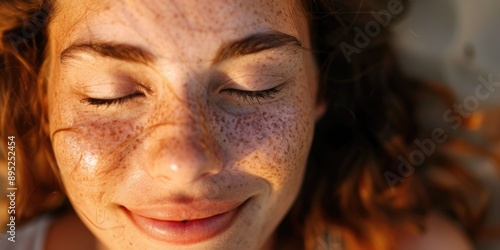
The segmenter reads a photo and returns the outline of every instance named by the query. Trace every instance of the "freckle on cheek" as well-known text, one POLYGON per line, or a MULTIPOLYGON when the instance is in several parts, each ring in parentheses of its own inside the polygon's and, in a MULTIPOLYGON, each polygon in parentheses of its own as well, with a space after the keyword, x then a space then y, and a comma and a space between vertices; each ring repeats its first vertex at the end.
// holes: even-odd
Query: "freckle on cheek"
POLYGON ((134 147, 134 143, 130 143, 130 139, 137 134, 139 130, 131 122, 117 121, 107 121, 101 122, 93 121, 86 124, 77 124, 75 132, 69 132, 76 134, 59 135, 65 137, 70 136, 69 142, 75 145, 74 149, 67 152, 74 157, 65 156, 65 158, 70 159, 71 163, 65 164, 70 166, 81 165, 81 167, 85 167, 88 174, 95 173, 102 171, 106 171, 107 167, 103 165, 112 163, 120 158, 123 149, 134 147), (76 162, 79 158, 82 161, 76 162))

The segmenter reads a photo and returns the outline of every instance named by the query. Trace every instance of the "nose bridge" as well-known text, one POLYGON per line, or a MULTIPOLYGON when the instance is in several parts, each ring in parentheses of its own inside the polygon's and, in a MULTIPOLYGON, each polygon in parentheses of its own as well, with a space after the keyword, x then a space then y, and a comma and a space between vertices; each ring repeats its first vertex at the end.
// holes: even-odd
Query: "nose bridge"
POLYGON ((215 131, 211 131, 207 120, 205 105, 199 100, 204 100, 198 95, 183 95, 184 98, 178 96, 170 100, 169 110, 168 114, 163 113, 163 117, 155 121, 150 128, 150 133, 147 140, 147 151, 151 159, 150 165, 148 169, 149 174, 156 178, 179 183, 191 183, 205 176, 219 173, 222 167, 220 158, 218 154, 215 131))
POLYGON ((151 160, 148 167, 148 172, 152 177, 181 184, 186 184, 194 182, 203 177, 216 174, 222 170, 221 161, 217 152, 217 147, 213 138, 208 132, 204 125, 193 119, 187 119, 182 121, 159 126, 153 129, 148 139, 149 140, 147 151, 151 160))

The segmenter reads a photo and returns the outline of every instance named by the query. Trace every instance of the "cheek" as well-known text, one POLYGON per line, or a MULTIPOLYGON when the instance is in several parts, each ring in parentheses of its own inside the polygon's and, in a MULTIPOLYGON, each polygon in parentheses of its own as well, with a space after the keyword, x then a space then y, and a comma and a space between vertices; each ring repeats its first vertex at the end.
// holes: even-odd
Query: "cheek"
POLYGON ((218 124, 223 124, 220 128, 221 134, 220 138, 224 156, 228 165, 260 177, 269 182, 274 189, 280 189, 288 185, 297 185, 303 174, 312 138, 314 122, 313 111, 313 102, 307 95, 299 94, 304 92, 299 88, 295 88, 295 93, 252 114, 236 118, 220 118, 218 124))
POLYGON ((127 120, 122 120, 87 118, 83 115, 74 124, 68 128, 61 127, 53 132, 54 151, 63 182, 70 198, 77 203, 81 200, 87 199, 90 194, 93 198, 98 197, 98 202, 105 199, 105 196, 112 193, 113 189, 123 176, 124 172, 120 163, 126 156, 130 152, 134 149, 134 139, 141 129, 138 125, 127 120))

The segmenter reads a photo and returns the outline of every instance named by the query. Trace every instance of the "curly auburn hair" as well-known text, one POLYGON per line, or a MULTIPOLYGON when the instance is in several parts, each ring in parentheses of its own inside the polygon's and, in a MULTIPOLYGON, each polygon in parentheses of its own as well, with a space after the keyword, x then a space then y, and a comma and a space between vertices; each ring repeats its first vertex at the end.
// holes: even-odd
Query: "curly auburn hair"
MULTIPOLYGON (((385 173, 398 173, 399 155, 406 157, 415 146, 413 140, 430 134, 417 122, 417 107, 427 95, 439 96, 447 105, 453 102, 451 95, 444 89, 405 76, 398 67, 391 43, 390 29, 383 28, 360 53, 352 53, 348 61, 342 50, 342 43, 352 43, 355 33, 353 27, 363 27, 374 18, 369 11, 385 9, 390 0, 353 1, 349 0, 302 1, 304 10, 309 20, 312 46, 321 78, 319 92, 321 101, 327 102, 327 112, 317 124, 303 186, 296 202, 278 229, 279 239, 304 249, 318 249, 318 239, 333 232, 341 234, 348 249, 391 249, 400 232, 410 232, 424 229, 423 219, 430 210, 440 210, 459 221, 471 237, 478 228, 485 206, 485 197, 476 195, 483 192, 477 181, 455 161, 443 152, 451 145, 468 145, 457 138, 450 139, 444 144, 410 175, 396 185, 389 185, 385 173), (438 170, 453 181, 444 181, 433 174, 438 170), (475 193, 478 200, 471 200, 470 195, 475 193)), ((5 0, 0 3, 0 119, 0 137, 15 136, 18 196, 17 223, 22 224, 39 214, 52 211, 66 204, 61 197, 64 190, 58 179, 58 171, 48 133, 48 121, 46 95, 46 70, 48 33, 47 28, 54 6, 51 0, 5 0)))

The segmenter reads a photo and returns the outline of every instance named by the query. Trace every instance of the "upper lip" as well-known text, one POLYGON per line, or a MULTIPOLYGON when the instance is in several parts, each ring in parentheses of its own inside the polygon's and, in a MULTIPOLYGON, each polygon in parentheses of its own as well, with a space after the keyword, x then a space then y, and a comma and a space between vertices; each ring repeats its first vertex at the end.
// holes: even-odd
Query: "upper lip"
POLYGON ((179 203, 171 202, 163 204, 132 206, 124 206, 126 209, 135 214, 147 218, 165 221, 185 221, 202 219, 211 217, 228 212, 238 207, 246 201, 213 201, 203 200, 187 203, 179 203))

